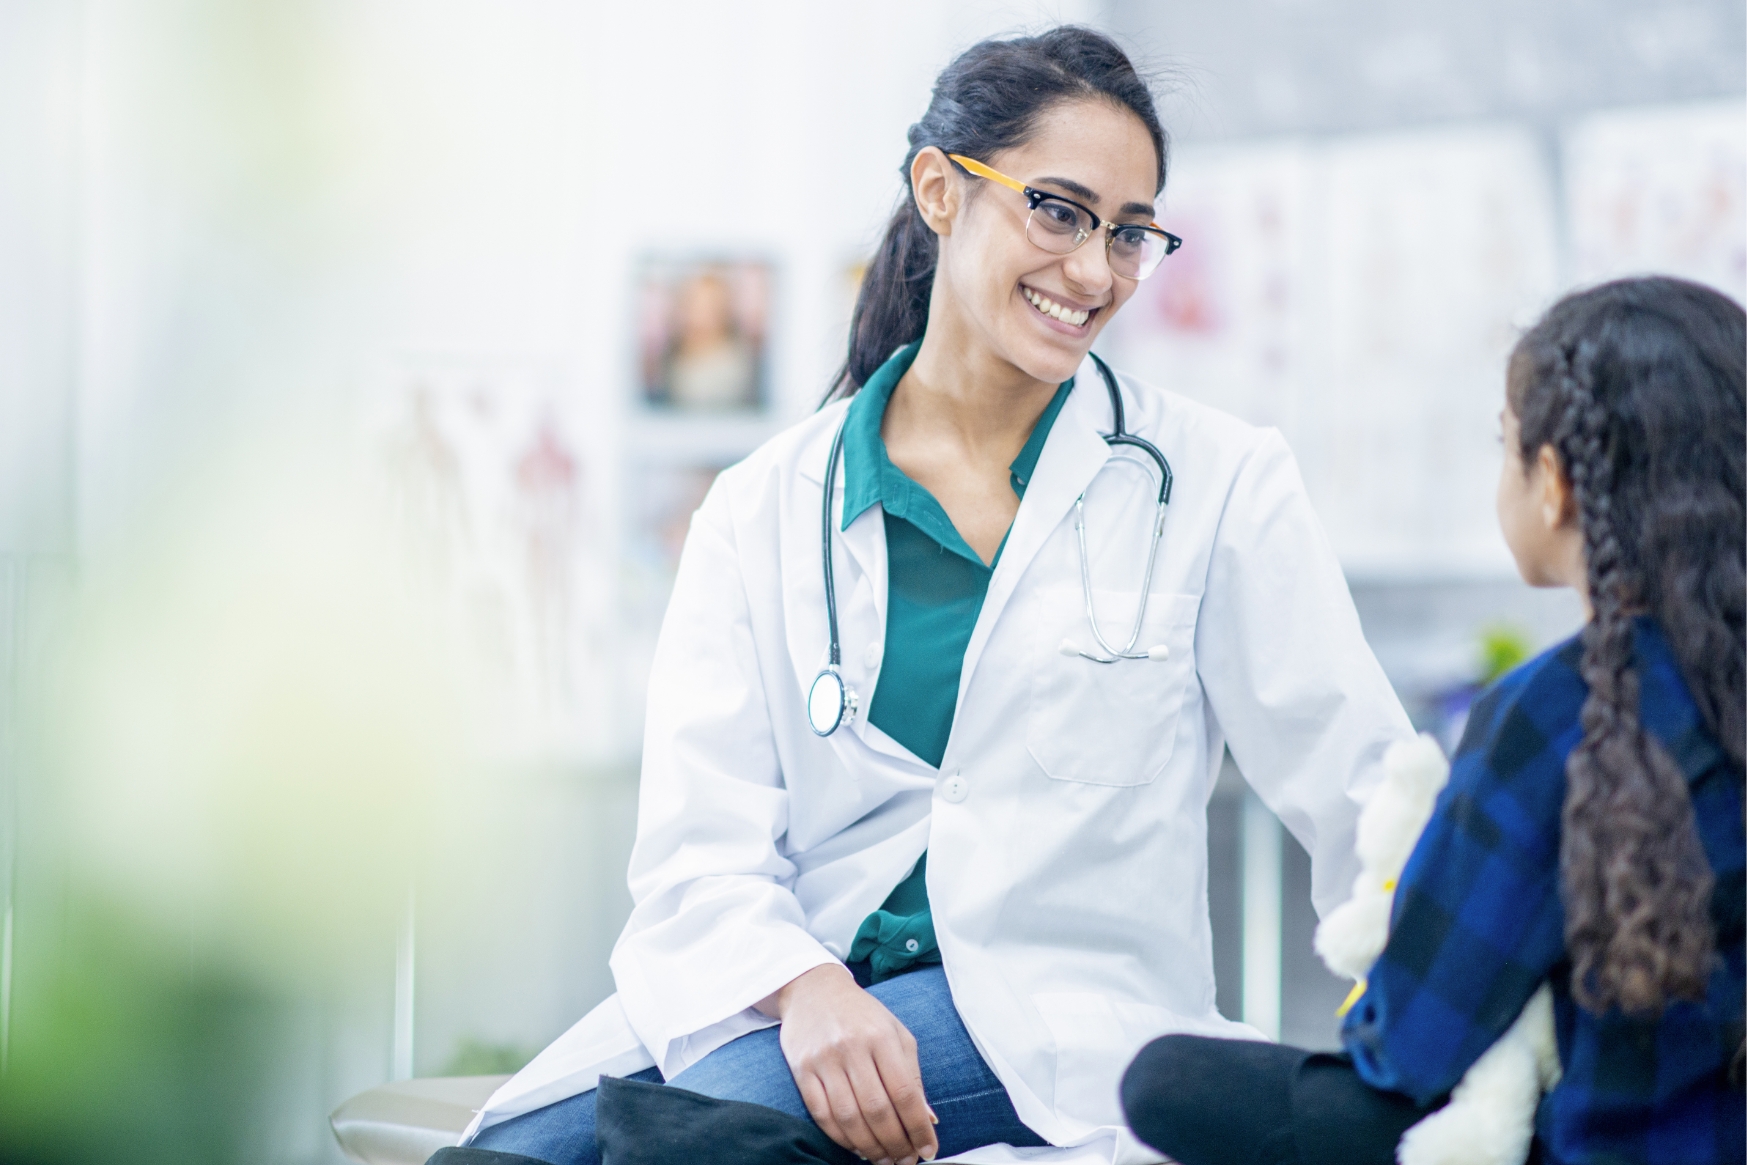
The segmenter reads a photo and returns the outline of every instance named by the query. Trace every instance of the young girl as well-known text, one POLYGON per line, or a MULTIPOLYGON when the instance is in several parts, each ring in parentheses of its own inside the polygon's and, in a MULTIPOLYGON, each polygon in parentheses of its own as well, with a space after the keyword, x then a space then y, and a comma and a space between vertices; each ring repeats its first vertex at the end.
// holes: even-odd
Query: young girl
POLYGON ((1139 1136, 1186 1165, 1392 1161, 1400 1134, 1434 1108, 1515 1018, 1542 981, 1552 982, 1562 1080, 1540 1105, 1534 1155, 1547 1162, 1740 1163, 1747 1152, 1747 1102, 1743 1093, 1743 915, 1744 351, 1743 309, 1720 294, 1684 281, 1647 277, 1608 284, 1564 298, 1519 343, 1509 365, 1498 511, 1505 538, 1526 582, 1576 588, 1590 616, 1583 632, 1502 679, 1476 706, 1437 808, 1399 882, 1387 944, 1343 1028, 1344 1056, 1318 1055, 1276 1046, 1169 1035, 1145 1048, 1123 1079, 1124 1109, 1139 1136))

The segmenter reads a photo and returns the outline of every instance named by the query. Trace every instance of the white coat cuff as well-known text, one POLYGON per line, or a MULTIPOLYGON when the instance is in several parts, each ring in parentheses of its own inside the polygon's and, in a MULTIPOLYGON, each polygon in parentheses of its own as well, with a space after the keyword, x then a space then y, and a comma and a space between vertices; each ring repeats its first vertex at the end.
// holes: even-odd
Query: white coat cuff
POLYGON ((659 1001, 647 989, 647 977, 626 974, 618 957, 614 968, 624 1011, 667 1081, 721 1047, 745 1034, 778 1024, 753 1006, 814 967, 843 964, 805 931, 798 931, 755 975, 745 978, 732 993, 720 991, 720 983, 697 982, 697 1006, 675 1008, 671 1000, 659 1001), (701 1009, 713 1004, 720 1008, 716 1018, 699 1023, 701 1009))

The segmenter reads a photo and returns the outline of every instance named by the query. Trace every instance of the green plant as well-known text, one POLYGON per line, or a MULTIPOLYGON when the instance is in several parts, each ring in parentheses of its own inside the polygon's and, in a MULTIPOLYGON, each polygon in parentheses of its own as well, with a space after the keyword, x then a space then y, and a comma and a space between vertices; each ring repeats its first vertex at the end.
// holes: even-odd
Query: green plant
POLYGON ((533 1058, 534 1052, 515 1044, 492 1043, 472 1037, 462 1037, 439 1075, 448 1076, 501 1075, 517 1072, 533 1058))
POLYGON ((1532 648, 1528 635, 1520 628, 1509 624, 1497 623, 1481 628, 1479 643, 1478 680, 1483 685, 1490 684, 1529 658, 1532 648))

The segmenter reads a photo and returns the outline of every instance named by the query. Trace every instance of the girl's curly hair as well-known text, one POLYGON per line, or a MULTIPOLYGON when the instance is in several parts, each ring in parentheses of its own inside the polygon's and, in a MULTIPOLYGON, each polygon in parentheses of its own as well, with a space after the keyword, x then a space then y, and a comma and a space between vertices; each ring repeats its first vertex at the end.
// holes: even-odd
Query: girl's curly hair
POLYGON ((1582 674, 1589 690, 1582 712, 1583 739, 1569 757, 1561 845, 1561 871, 1573 994, 1585 1008, 1653 1015, 1672 1000, 1703 998, 1714 960, 1713 877, 1697 834, 1686 782, 1674 760, 1641 726, 1632 618, 1647 613, 1665 634, 1706 726, 1736 766, 1742 765, 1747 724, 1744 659, 1747 559, 1744 555, 1747 331, 1741 306, 1709 288, 1667 277, 1620 280, 1567 296, 1521 338, 1511 358, 1507 398, 1521 425, 1521 455, 1527 463, 1550 444, 1574 494, 1584 548, 1592 616, 1583 633, 1582 674))

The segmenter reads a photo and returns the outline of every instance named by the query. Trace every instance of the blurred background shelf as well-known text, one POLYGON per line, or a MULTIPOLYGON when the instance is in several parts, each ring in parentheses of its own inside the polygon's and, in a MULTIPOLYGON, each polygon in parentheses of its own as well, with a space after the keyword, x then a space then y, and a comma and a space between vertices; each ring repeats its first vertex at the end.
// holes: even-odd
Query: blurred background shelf
POLYGON ((651 411, 635 411, 627 420, 625 431, 625 456, 628 463, 687 466, 696 465, 724 466, 739 461, 784 427, 772 418, 762 415, 743 416, 728 414, 687 413, 667 414, 651 411))

